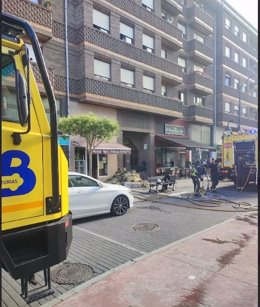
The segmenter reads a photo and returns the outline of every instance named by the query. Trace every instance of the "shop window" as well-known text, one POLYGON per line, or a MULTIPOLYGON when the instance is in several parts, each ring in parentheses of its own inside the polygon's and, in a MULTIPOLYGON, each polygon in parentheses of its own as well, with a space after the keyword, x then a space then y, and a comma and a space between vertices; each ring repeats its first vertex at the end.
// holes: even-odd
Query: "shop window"
POLYGON ((75 172, 77 172, 85 174, 86 172, 86 165, 85 152, 85 148, 83 147, 75 147, 75 172))
POLYGON ((107 176, 108 174, 108 160, 107 155, 101 154, 99 154, 99 161, 98 165, 99 169, 99 176, 107 176))

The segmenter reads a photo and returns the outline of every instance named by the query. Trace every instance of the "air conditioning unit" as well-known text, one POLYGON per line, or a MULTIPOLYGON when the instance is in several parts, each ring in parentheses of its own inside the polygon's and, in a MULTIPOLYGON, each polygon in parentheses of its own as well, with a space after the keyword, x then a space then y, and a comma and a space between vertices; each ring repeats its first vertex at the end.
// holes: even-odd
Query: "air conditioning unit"
POLYGON ((168 16, 170 17, 167 17, 167 21, 172 24, 174 19, 172 16, 168 16))

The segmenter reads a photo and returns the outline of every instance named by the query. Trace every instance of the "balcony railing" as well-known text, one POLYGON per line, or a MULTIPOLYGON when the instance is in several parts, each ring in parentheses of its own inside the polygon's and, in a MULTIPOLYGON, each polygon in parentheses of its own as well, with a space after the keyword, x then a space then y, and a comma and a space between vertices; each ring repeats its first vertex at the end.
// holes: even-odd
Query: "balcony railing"
POLYGON ((201 43, 197 40, 196 39, 192 39, 192 40, 184 42, 183 44, 184 50, 188 53, 193 54, 191 55, 195 56, 195 51, 197 51, 208 57, 212 59, 213 57, 213 48, 210 47, 206 45, 201 43))
POLYGON ((196 117, 202 117, 209 120, 207 121, 210 123, 214 122, 213 121, 213 110, 202 106, 192 105, 188 106, 184 106, 183 115, 188 118, 195 118, 196 121, 196 117))
POLYGON ((252 70, 249 68, 243 67, 242 64, 236 62, 230 58, 223 56, 223 60, 222 61, 223 65, 225 65, 233 70, 234 70, 244 75, 244 76, 248 76, 252 75, 252 70))
MULTIPOLYGON (((188 74, 183 77, 184 82, 187 86, 196 88, 196 84, 201 86, 205 88, 205 93, 212 93, 213 89, 213 80, 206 74, 201 74, 203 73, 192 71, 194 72, 192 72, 188 74)), ((202 90, 201 88, 200 90, 202 90)))
POLYGON ((181 13, 182 13, 182 5, 180 0, 162 0, 162 9, 166 11, 169 15, 176 16, 181 13))
MULTIPOLYGON (((237 99, 239 99, 239 90, 236 89, 232 87, 228 86, 225 85, 220 83, 220 84, 217 85, 217 91, 218 93, 222 93, 222 92, 227 95, 231 96, 237 99)), ((252 95, 250 95, 247 93, 241 92, 241 100, 242 100, 246 101, 255 105, 258 103, 257 98, 252 95)))
POLYGON ((203 32, 206 34, 213 32, 213 17, 211 16, 201 9, 194 5, 190 7, 184 9, 184 15, 187 20, 188 18, 189 23, 192 23, 194 27, 203 32), (202 23, 197 21, 198 18, 202 23))
MULTIPOLYGON (((82 95, 88 93, 93 94, 104 97, 104 103, 106 103, 106 97, 117 99, 117 100, 122 102, 121 107, 124 107, 124 102, 132 102, 137 104, 141 106, 154 107, 158 110, 153 112, 157 112, 160 108, 164 111, 174 111, 180 113, 180 117, 182 116, 183 108, 182 102, 179 101, 179 100, 147 93, 143 91, 138 90, 102 81, 88 78, 78 80, 71 80, 70 84, 71 86, 71 93, 82 95)), ((59 88, 54 88, 59 91, 59 88)))
MULTIPOLYGON (((31 66, 37 83, 43 83, 41 76, 40 71, 37 65, 36 64, 32 64, 31 66)), ((49 68, 47 68, 47 69, 49 76, 51 84, 54 86, 55 77, 54 72, 54 70, 49 68)))
MULTIPOLYGON (((3 0, 2 3, 2 10, 9 13, 17 16, 27 20, 34 23, 35 24, 41 26, 41 30, 43 26, 44 28, 44 33, 47 37, 48 35, 52 36, 52 15, 51 10, 40 5, 33 3, 27 0, 3 0)), ((36 32, 38 32, 37 30, 36 28, 36 32)))
MULTIPOLYGON (((222 113, 218 114, 217 115, 217 121, 224 121, 228 122, 232 120, 234 123, 238 123, 238 115, 222 113)), ((243 125, 251 127, 258 127, 258 120, 244 117, 241 113, 240 121, 241 119, 241 125, 243 125)))

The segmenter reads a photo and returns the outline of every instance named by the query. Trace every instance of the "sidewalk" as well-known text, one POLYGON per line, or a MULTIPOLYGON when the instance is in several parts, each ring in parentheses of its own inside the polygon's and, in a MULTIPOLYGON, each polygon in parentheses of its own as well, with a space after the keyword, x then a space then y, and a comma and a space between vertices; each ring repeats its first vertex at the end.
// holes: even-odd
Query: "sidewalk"
POLYGON ((256 307, 258 294, 257 273, 257 216, 248 214, 244 218, 230 220, 207 229, 137 259, 87 282, 75 288, 59 298, 43 306, 53 306, 88 307, 193 307, 205 306, 224 307, 242 306, 256 307))

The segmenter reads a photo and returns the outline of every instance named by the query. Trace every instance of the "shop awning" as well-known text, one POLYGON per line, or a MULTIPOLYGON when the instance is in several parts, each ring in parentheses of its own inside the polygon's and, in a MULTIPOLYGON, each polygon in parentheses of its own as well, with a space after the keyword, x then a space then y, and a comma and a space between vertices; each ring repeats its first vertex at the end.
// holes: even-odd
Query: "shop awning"
MULTIPOLYGON (((130 148, 119 143, 100 143, 99 146, 98 144, 94 150, 95 155, 96 154, 131 154, 131 148, 130 148)), ((71 136, 72 143, 74 146, 85 147, 86 147, 86 142, 84 138, 77 136, 73 136, 72 138, 71 136)))
POLYGON ((186 149, 194 149, 192 148, 204 149, 212 151, 215 151, 216 149, 214 147, 203 144, 192 140, 188 138, 182 138, 163 136, 157 136, 158 139, 169 143, 174 147, 186 147, 186 149))

